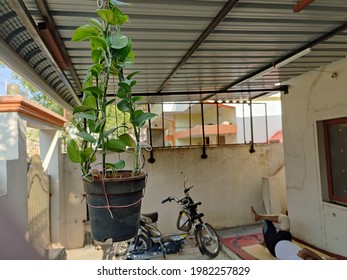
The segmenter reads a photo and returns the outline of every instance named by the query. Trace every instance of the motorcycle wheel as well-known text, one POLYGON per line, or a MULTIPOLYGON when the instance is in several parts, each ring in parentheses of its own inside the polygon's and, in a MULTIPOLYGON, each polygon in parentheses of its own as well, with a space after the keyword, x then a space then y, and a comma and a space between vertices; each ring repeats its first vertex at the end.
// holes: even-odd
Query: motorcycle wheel
POLYGON ((146 232, 142 231, 140 235, 136 237, 135 238, 132 243, 130 243, 128 250, 128 252, 145 251, 149 250, 153 245, 151 240, 149 236, 146 232))
POLYGON ((101 248, 103 249, 103 258, 104 260, 123 259, 123 256, 126 254, 128 246, 128 241, 124 241, 120 242, 115 242, 113 243, 108 247, 101 248))
POLYGON ((219 253, 221 246, 219 238, 214 228, 210 225, 206 223, 203 227, 202 225, 198 230, 197 228, 196 236, 200 251, 203 254, 205 254, 211 258, 215 258, 219 253))
POLYGON ((126 254, 128 246, 128 242, 127 241, 123 241, 121 242, 117 242, 115 246, 115 251, 114 249, 115 255, 116 257, 123 256, 126 254))

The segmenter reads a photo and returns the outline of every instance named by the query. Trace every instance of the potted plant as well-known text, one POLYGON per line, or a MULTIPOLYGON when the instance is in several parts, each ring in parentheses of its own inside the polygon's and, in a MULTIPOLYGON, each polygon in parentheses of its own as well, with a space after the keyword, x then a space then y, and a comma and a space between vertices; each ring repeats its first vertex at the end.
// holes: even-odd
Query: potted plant
POLYGON ((132 90, 136 83, 134 77, 138 72, 131 73, 125 76, 125 68, 134 64, 134 54, 132 50, 132 42, 130 38, 121 33, 121 27, 129 21, 129 17, 120 10, 119 6, 128 4, 118 1, 110 0, 104 2, 104 6, 96 11, 99 19, 90 19, 88 24, 77 27, 71 40, 77 42, 86 40, 90 41, 91 56, 92 64, 87 70, 83 86, 83 95, 82 104, 73 110, 73 124, 78 131, 76 134, 77 140, 72 139, 68 142, 67 149, 68 156, 71 161, 80 164, 84 189, 87 195, 87 199, 92 235, 95 240, 102 242, 110 238, 115 242, 129 239, 136 235, 138 228, 142 197, 147 175, 142 169, 144 164, 141 151, 140 130, 145 122, 157 115, 140 110, 136 104, 142 97, 132 96, 132 90), (108 121, 107 110, 111 106, 117 106, 118 110, 128 115, 133 133, 133 137, 128 133, 119 133, 125 128, 124 124, 106 130, 106 125, 108 121), (125 161, 109 162, 107 158, 110 152, 122 153, 126 152, 132 154, 132 170, 124 171, 125 161), (118 78, 117 98, 109 99, 107 95, 111 76, 118 78), (97 162, 97 153, 101 151, 101 161, 97 162))

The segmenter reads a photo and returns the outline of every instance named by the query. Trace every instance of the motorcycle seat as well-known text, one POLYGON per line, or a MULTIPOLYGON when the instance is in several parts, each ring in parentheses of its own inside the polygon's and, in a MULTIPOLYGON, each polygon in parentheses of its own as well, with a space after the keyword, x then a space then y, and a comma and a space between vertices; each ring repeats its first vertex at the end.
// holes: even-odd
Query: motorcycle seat
POLYGON ((153 212, 151 213, 141 213, 142 218, 146 220, 145 221, 150 223, 154 223, 158 221, 158 212, 153 212))

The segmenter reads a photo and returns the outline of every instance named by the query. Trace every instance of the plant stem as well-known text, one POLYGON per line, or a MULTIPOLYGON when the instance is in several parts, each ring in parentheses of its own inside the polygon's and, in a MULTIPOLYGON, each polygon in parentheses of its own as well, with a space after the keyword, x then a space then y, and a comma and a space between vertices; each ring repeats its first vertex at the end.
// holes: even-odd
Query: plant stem
POLYGON ((140 145, 140 139, 139 134, 135 125, 133 123, 133 127, 136 141, 136 145, 134 158, 133 165, 132 175, 136 175, 134 174, 138 172, 138 161, 140 149, 141 149, 140 145))
MULTIPOLYGON (((134 175, 139 171, 138 168, 138 162, 140 147, 140 141, 139 132, 136 126, 132 121, 132 125, 136 142, 136 147, 135 147, 133 163, 132 172, 132 176, 136 176, 134 175)), ((128 99, 129 97, 129 102, 131 105, 129 108, 130 118, 134 115, 135 109, 135 104, 133 104, 133 102, 131 98, 131 92, 129 92, 129 94, 128 99)), ((123 69, 121 68, 117 70, 119 70, 118 79, 120 82, 125 80, 124 75, 123 69)))
MULTIPOLYGON (((102 124, 100 128, 100 136, 99 140, 101 140, 102 148, 102 168, 103 176, 107 177, 106 176, 106 147, 105 136, 104 132, 106 124, 106 114, 107 94, 108 86, 112 60, 112 55, 110 52, 110 50, 108 46, 107 48, 105 56, 105 57, 107 64, 105 77, 104 90, 101 107, 102 116, 102 120, 105 120, 102 124)), ((108 27, 106 30, 106 34, 108 33, 108 31, 107 33, 108 27)))

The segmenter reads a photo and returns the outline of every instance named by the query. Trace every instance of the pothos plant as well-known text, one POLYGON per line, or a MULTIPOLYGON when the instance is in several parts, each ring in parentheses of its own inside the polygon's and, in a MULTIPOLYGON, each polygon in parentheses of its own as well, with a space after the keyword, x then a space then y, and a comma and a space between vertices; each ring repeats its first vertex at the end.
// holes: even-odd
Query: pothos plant
POLYGON ((141 153, 140 130, 146 121, 156 116, 155 114, 146 112, 138 108, 136 103, 143 98, 136 96, 132 96, 132 90, 136 83, 134 76, 139 72, 133 72, 125 76, 124 69, 134 64, 135 57, 132 48, 132 40, 121 32, 121 27, 129 22, 129 18, 118 7, 127 4, 122 2, 109 0, 105 2, 104 7, 96 10, 99 19, 91 18, 88 24, 77 27, 71 40, 76 42, 89 40, 91 53, 92 64, 87 70, 83 86, 83 95, 82 104, 73 110, 73 125, 79 130, 76 134, 80 139, 76 141, 72 139, 68 142, 67 153, 70 160, 80 165, 84 179, 90 179, 95 172, 91 165, 95 164, 98 149, 102 152, 102 171, 98 176, 106 176, 108 170, 116 171, 125 168, 125 163, 123 159, 116 162, 107 162, 107 152, 128 152, 133 154, 132 175, 136 175, 140 173, 143 166, 140 159, 141 153), (116 105, 119 110, 129 116, 133 132, 133 137, 127 133, 119 134, 120 128, 124 128, 124 124, 106 130, 107 116, 107 107, 116 105), (118 79, 117 98, 108 99, 110 77, 118 79))

